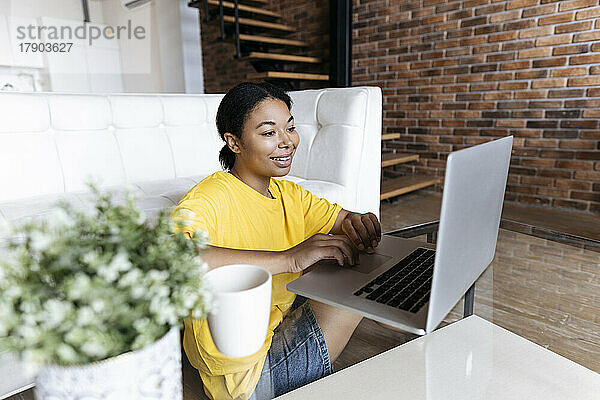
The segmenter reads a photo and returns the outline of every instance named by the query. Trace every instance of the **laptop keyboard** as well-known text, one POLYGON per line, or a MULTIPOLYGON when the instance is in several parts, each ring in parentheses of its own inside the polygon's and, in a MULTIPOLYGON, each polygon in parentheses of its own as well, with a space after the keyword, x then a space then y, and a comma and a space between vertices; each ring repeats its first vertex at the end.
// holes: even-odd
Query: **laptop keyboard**
POLYGON ((423 248, 417 248, 413 252, 353 294, 392 307, 415 313, 427 303, 430 297, 435 255, 435 250, 423 248))

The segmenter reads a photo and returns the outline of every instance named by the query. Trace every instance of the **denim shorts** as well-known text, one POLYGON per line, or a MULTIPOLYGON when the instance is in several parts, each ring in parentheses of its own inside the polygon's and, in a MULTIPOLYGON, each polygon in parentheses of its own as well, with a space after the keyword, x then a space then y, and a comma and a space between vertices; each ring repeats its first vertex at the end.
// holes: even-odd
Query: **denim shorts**
POLYGON ((250 400, 260 400, 271 399, 319 379, 332 373, 332 367, 323 334, 319 326, 308 301, 304 298, 298 296, 291 310, 274 332, 270 349, 267 354, 258 384, 250 400))

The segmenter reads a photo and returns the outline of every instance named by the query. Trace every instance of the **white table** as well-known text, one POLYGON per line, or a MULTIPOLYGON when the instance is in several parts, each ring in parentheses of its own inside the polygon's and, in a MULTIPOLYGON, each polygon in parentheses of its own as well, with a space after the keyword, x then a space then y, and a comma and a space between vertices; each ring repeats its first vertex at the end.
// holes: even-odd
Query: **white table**
POLYGON ((472 316, 371 358, 277 398, 281 400, 334 399, 405 399, 452 400, 483 399, 487 400, 500 399, 561 399, 600 399, 600 375, 477 316, 472 316))

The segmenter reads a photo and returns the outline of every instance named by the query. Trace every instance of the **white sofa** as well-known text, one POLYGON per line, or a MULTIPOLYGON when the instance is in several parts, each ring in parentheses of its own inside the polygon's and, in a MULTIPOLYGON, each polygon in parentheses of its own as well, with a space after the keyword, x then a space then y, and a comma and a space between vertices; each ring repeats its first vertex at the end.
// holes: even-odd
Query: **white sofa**
MULTIPOLYGON (((41 93, 0 93, 0 256, 7 239, 6 222, 17 224, 28 219, 43 218, 61 198, 81 205, 87 196, 85 182, 91 178, 120 195, 127 184, 138 194, 138 205, 150 215, 165 207, 173 207, 190 188, 206 176, 221 169, 217 156, 223 144, 218 135, 215 124, 215 116, 222 95, 92 95, 41 93)), ((380 88, 371 87, 297 91, 290 93, 294 103, 292 111, 301 140, 288 179, 298 183, 312 192, 353 211, 379 213, 382 105, 380 88)), ((0 397, 31 385, 32 380, 14 360, 5 356, 0 362, 0 397)))

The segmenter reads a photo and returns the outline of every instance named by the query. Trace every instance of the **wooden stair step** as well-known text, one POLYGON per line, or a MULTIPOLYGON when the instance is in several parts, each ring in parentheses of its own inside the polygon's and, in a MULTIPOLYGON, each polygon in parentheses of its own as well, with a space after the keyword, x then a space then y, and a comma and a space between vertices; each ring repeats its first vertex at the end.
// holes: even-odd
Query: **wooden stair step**
MULTIPOLYGON (((240 11, 249 12, 265 16, 276 18, 281 18, 282 16, 281 14, 260 8, 242 4, 238 4, 238 10, 240 11)), ((234 3, 229 1, 223 1, 223 8, 232 9, 232 11, 235 7, 234 3)), ((214 6, 219 6, 219 0, 208 0, 208 4, 214 6)), ((194 7, 198 7, 202 5, 203 1, 193 2, 194 7), (198 3, 198 6, 194 5, 198 3)))
POLYGON ((404 163, 412 161, 415 161, 419 159, 419 154, 395 153, 382 153, 381 166, 384 167, 404 163))
POLYGON ((325 81, 329 81, 329 75, 324 74, 304 73, 291 72, 279 71, 266 71, 264 72, 260 72, 247 74, 247 79, 287 79, 306 80, 325 81))
POLYGON ((401 135, 400 133, 389 133, 387 134, 382 134, 382 140, 386 140, 399 139, 401 135))
POLYGON ((283 61, 292 62, 313 63, 320 63, 321 61, 319 58, 293 55, 275 53, 255 52, 250 52, 248 56, 242 58, 245 59, 260 60, 283 61))
MULTIPOLYGON (((250 3, 254 5, 267 5, 269 4, 269 0, 239 0, 237 4, 246 3, 250 3)), ((191 0, 193 1, 189 1, 188 5, 189 7, 198 8, 203 7, 203 0, 191 0)))
POLYGON ((287 39, 272 37, 256 35, 240 34, 240 41, 249 41, 253 42, 273 44, 294 46, 303 47, 307 47, 308 43, 302 41, 287 39))
MULTIPOLYGON (((263 21, 246 18, 239 18, 239 23, 243 25, 251 26, 269 29, 279 30, 289 32, 295 32, 296 28, 289 26, 281 24, 263 21)), ((224 16, 224 21, 230 23, 235 23, 235 18, 232 16, 224 16)))
POLYGON ((382 181, 381 186, 380 200, 382 200, 424 188, 441 182, 441 178, 430 176, 420 176, 416 175, 410 176, 410 175, 382 181))

